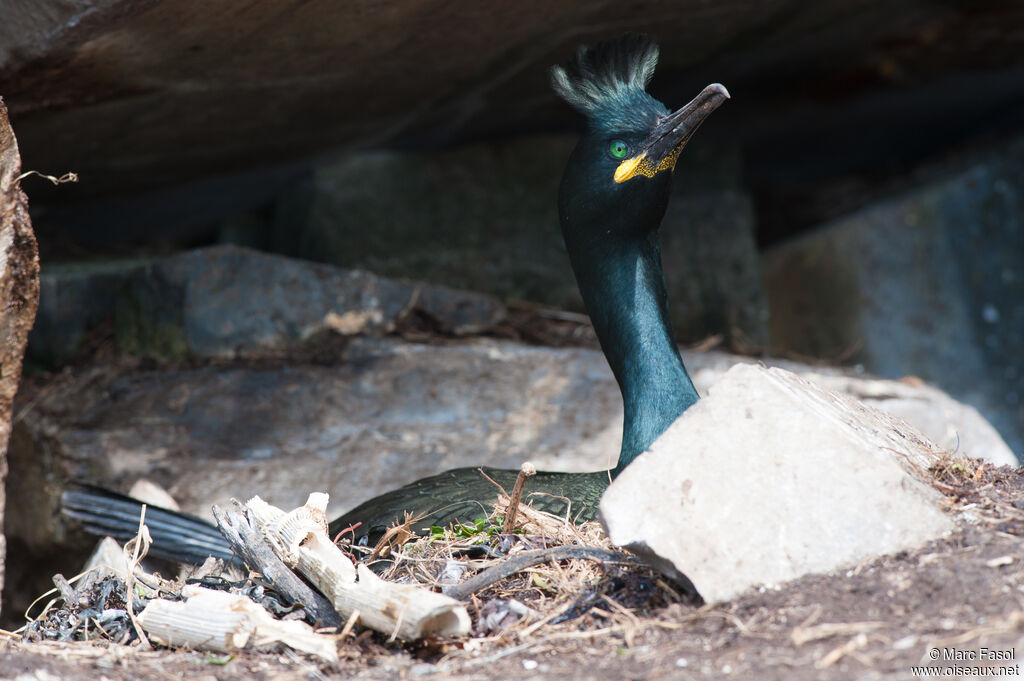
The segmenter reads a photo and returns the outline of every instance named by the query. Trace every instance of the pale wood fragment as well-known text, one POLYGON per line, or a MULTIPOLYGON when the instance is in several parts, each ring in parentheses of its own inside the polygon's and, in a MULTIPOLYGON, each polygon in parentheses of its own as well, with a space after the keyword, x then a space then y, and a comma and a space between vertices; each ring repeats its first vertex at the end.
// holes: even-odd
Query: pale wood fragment
POLYGON ((470 620, 464 606, 454 599, 419 587, 385 582, 364 566, 355 567, 351 560, 327 536, 326 510, 328 495, 314 492, 305 505, 287 514, 256 497, 245 504, 250 516, 263 531, 269 543, 282 560, 302 574, 328 597, 344 618, 358 611, 360 624, 397 638, 413 640, 429 636, 459 636, 469 634, 470 620))
POLYGON ((262 648, 280 643, 329 661, 338 660, 335 637, 318 634, 307 624, 296 620, 284 621, 276 619, 246 596, 189 585, 181 589, 186 601, 152 600, 139 615, 139 621, 152 640, 168 646, 225 652, 246 648, 262 648))
POLYGON ((302 606, 318 627, 340 627, 343 621, 329 600, 297 575, 278 556, 265 539, 265 535, 245 513, 223 510, 215 505, 212 510, 220 531, 229 542, 233 550, 244 562, 248 569, 258 573, 287 599, 302 606))

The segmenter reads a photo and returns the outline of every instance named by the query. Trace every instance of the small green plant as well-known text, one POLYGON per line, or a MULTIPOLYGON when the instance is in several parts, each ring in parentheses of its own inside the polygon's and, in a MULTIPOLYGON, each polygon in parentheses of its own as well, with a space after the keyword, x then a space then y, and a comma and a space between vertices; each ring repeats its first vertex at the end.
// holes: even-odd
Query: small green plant
MULTIPOLYGON (((502 520, 499 516, 493 523, 486 518, 479 518, 468 524, 462 523, 452 524, 451 529, 452 534, 450 538, 456 539, 479 540, 500 534, 502 520)), ((445 528, 438 526, 430 526, 430 537, 434 540, 442 540, 449 538, 445 528)))

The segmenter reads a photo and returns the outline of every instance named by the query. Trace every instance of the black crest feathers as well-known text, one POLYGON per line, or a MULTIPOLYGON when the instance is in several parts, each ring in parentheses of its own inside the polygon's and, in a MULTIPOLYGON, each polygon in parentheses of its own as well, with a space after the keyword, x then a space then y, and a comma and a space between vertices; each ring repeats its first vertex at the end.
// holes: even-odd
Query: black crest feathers
POLYGON ((629 34, 613 40, 603 42, 592 48, 581 46, 575 56, 564 66, 556 66, 551 69, 552 85, 558 95, 583 114, 592 117, 611 107, 619 106, 630 98, 644 92, 653 75, 659 55, 657 46, 648 36, 629 34))

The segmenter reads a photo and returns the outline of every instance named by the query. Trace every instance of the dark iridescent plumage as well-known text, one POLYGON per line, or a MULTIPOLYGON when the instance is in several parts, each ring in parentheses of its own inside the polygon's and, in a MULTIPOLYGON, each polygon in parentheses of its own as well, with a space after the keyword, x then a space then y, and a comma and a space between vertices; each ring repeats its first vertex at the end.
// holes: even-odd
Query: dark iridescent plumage
POLYGON ((658 58, 658 47, 646 36, 627 35, 614 41, 603 43, 592 49, 582 45, 573 59, 563 66, 553 67, 551 71, 552 86, 558 95, 585 116, 592 127, 597 126, 608 132, 642 130, 651 128, 656 118, 670 113, 665 106, 646 92, 646 88, 653 76, 658 58))

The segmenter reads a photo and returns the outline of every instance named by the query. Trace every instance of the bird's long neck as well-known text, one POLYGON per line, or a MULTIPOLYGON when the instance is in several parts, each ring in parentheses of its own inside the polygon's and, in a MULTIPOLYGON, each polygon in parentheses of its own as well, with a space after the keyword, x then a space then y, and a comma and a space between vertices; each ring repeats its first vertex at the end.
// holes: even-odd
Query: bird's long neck
POLYGON ((698 395, 685 369, 675 341, 668 312, 666 288, 661 267, 658 230, 654 229, 645 234, 634 233, 618 236, 606 233, 599 239, 569 249, 579 287, 601 345, 622 392, 624 404, 624 429, 620 456, 613 477, 623 470, 634 458, 649 447, 685 409, 697 401, 698 395))

